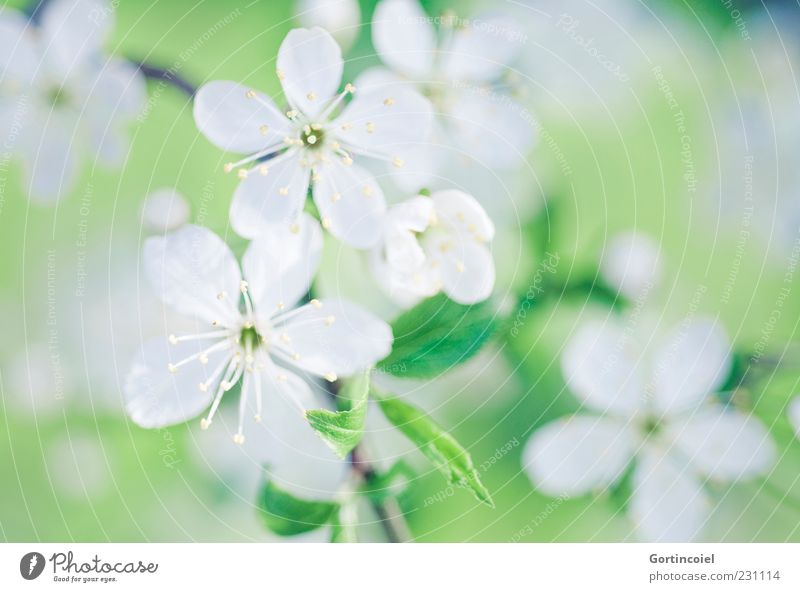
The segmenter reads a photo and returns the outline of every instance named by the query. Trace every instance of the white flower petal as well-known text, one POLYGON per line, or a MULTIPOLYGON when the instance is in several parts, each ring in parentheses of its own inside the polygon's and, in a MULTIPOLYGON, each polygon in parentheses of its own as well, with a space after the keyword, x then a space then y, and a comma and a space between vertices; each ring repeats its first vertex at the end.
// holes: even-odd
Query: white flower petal
POLYGON ((261 150, 282 140, 290 129, 286 116, 276 107, 271 99, 264 94, 231 81, 212 81, 202 86, 195 96, 193 109, 194 119, 199 130, 216 146, 226 151, 249 153, 261 150))
POLYGON ((308 214, 303 213, 298 220, 297 232, 293 232, 288 226, 280 226, 263 234, 251 242, 243 257, 242 268, 257 313, 262 316, 270 316, 278 310, 278 305, 282 304, 287 307, 292 307, 308 290, 319 265, 323 246, 322 235, 318 223, 308 214))
POLYGON ((146 428, 157 428, 181 423, 199 415, 210 403, 214 395, 214 385, 209 385, 205 392, 198 388, 199 383, 207 381, 215 369, 225 361, 230 352, 219 351, 208 354, 209 364, 202 364, 198 361, 189 362, 173 373, 168 370, 168 364, 174 364, 209 347, 209 342, 192 341, 170 345, 166 339, 160 338, 145 342, 138 353, 124 384, 125 407, 128 414, 135 423, 146 428))
POLYGON ((443 291, 455 302, 468 305, 482 301, 489 297, 494 286, 495 280, 495 268, 491 253, 485 245, 476 243, 473 238, 461 236, 452 238, 453 246, 446 252, 442 258, 440 271, 443 291))
POLYGON ((28 194, 33 201, 44 203, 52 203, 69 194, 78 178, 79 168, 79 161, 76 155, 79 151, 81 145, 77 144, 76 137, 79 127, 77 118, 73 114, 58 110, 50 112, 27 112, 25 135, 21 139, 20 148, 24 156, 24 170, 28 194))
POLYGON ((435 201, 429 197, 420 195, 408 199, 391 207, 388 212, 387 217, 387 222, 398 229, 411 231, 416 233, 420 233, 427 229, 433 218, 435 201))
POLYGON ((122 123, 133 118, 141 112, 147 101, 146 81, 140 70, 126 60, 115 58, 110 58, 101 65, 93 74, 90 84, 90 93, 87 99, 87 116, 108 123, 115 121, 122 123))
POLYGON ((284 91, 291 104, 309 117, 313 118, 320 114, 338 90, 342 78, 343 62, 340 48, 328 31, 318 27, 307 29, 293 29, 285 37, 279 49, 277 61, 277 67, 284 91))
POLYGON ((557 420, 537 430, 525 446, 523 457, 524 469, 536 487, 551 496, 573 496, 608 487, 618 480, 633 457, 635 449, 634 438, 629 428, 622 422, 610 418, 578 416, 557 420))
POLYGON ((55 0, 47 5, 43 13, 40 27, 47 59, 64 77, 83 68, 87 61, 98 56, 107 37, 113 26, 115 8, 104 0, 55 0))
POLYGON ((520 164, 534 144, 538 134, 535 126, 531 123, 530 114, 524 107, 507 96, 493 91, 464 90, 449 108, 448 128, 453 146, 465 152, 486 167, 511 168, 520 164))
POLYGON ((142 218, 143 226, 150 231, 163 233, 178 228, 188 221, 190 213, 190 207, 185 197, 177 189, 164 187, 154 190, 145 198, 142 208, 142 218))
POLYGON ((665 336, 660 345, 654 353, 652 382, 654 387, 653 405, 659 413, 672 413, 698 404, 723 384, 728 377, 731 366, 731 346, 728 338, 721 326, 712 320, 698 318, 683 326, 678 327, 665 336))
POLYGON ((478 83, 491 81, 499 77, 514 58, 522 46, 525 35, 510 19, 496 15, 476 16, 469 25, 458 29, 453 34, 452 41, 443 50, 442 70, 450 79, 467 81, 478 83))
POLYGON ((320 180, 314 181, 313 192, 314 200, 320 213, 324 226, 336 237, 349 245, 363 249, 371 247, 380 239, 386 207, 385 199, 382 190, 371 173, 355 164, 345 165, 337 160, 314 169, 320 180))
MULTIPOLYGON (((383 89, 357 90, 353 99, 336 119, 333 131, 339 141, 347 147, 351 146, 357 150, 391 159, 397 158, 404 161, 408 153, 419 148, 429 138, 433 122, 433 110, 429 101, 413 89, 396 86, 389 91, 383 89)), ((399 165, 402 173, 402 163, 398 161, 395 166, 399 165)))
POLYGON ((276 331, 287 336, 287 348, 293 353, 299 354, 299 359, 292 360, 295 365, 309 372, 323 376, 330 375, 347 376, 366 368, 385 357, 391 351, 392 335, 389 325, 361 307, 344 301, 324 300, 319 307, 308 305, 302 311, 285 323, 277 326, 276 331))
POLYGON ((40 58, 35 42, 32 27, 27 19, 19 12, 9 9, 0 9, 0 69, 3 79, 3 85, 20 92, 33 82, 40 58))
POLYGON ((427 78, 431 75, 436 46, 436 33, 430 20, 425 14, 416 0, 382 0, 375 9, 372 24, 373 44, 382 60, 393 69, 411 78, 427 78))
POLYGON ((643 401, 644 385, 634 352, 630 352, 630 337, 617 322, 611 320, 603 323, 594 320, 579 328, 569 340, 562 356, 562 370, 569 386, 584 404, 602 413, 610 412, 625 417, 630 417, 639 411, 643 401))
POLYGON ((218 321, 224 324, 234 322, 239 316, 238 310, 241 276, 237 261, 227 244, 212 231, 193 225, 187 225, 163 237, 150 237, 144 244, 144 265, 147 276, 161 300, 179 313, 207 322, 218 321))
POLYGON ((303 207, 308 191, 310 170, 301 166, 301 153, 294 153, 287 156, 278 156, 280 160, 273 164, 267 161, 250 170, 248 176, 240 182, 234 194, 230 210, 231 224, 236 233, 243 237, 253 239, 277 226, 288 227, 295 222, 303 207))
POLYGON ((691 542, 699 537, 710 512, 710 502, 699 481, 693 477, 688 467, 681 467, 673 458, 647 446, 639 455, 634 475, 634 491, 630 504, 630 511, 640 537, 647 541, 660 542, 691 542))
POLYGON ((493 239, 495 231, 494 224, 478 201, 470 195, 458 190, 442 190, 430 195, 434 203, 437 217, 445 220, 451 226, 458 229, 459 233, 487 243, 493 239))
POLYGON ((713 480, 732 481, 763 475, 768 471, 776 457, 775 446, 763 425, 755 418, 734 410, 726 410, 721 407, 716 406, 700 409, 684 421, 677 423, 671 422, 666 431, 677 448, 693 469, 713 480))
POLYGON ((660 277, 661 271, 660 251, 658 246, 650 237, 640 233, 629 232, 616 235, 607 246, 601 262, 600 273, 607 284, 632 301, 645 296, 654 286, 660 277))

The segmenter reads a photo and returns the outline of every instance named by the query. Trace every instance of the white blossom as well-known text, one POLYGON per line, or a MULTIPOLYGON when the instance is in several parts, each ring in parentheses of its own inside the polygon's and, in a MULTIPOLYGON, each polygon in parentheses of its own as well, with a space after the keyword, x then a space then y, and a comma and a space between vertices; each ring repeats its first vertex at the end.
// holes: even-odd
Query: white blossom
MULTIPOLYGON (((512 98, 500 79, 524 46, 520 31, 511 19, 498 14, 482 14, 468 20, 449 15, 439 18, 428 17, 416 0, 381 0, 376 8, 372 24, 373 44, 388 69, 377 67, 364 72, 357 81, 358 86, 383 89, 413 87, 432 100, 437 116, 432 141, 418 149, 405 174, 398 177, 404 188, 417 190, 426 182, 439 189, 436 173, 444 171, 451 175, 450 163, 457 163, 463 178, 472 176, 481 169, 507 169, 520 167, 536 136, 532 115, 512 98)), ((486 185, 485 175, 478 175, 478 182, 486 185)))
POLYGON ((147 231, 163 233, 177 228, 188 221, 190 213, 190 207, 185 197, 177 189, 164 187, 156 189, 147 195, 142 206, 142 224, 147 231))
POLYGON ((88 159, 106 166, 121 166, 129 145, 123 129, 140 111, 144 104, 146 93, 144 78, 134 66, 124 60, 103 55, 102 46, 112 25, 113 9, 104 0, 53 0, 43 11, 39 26, 32 26, 24 15, 8 9, 0 10, 0 131, 4 144, 22 160, 26 193, 35 201, 51 203, 70 192, 81 170, 82 160, 88 159))
POLYGON ((607 244, 603 253, 600 268, 601 275, 607 284, 619 293, 632 300, 645 298, 656 285, 661 275, 661 256, 659 247, 649 236, 635 232, 626 232, 614 236, 607 244))
MULTIPOLYGON (((298 231, 274 231, 251 243, 244 255, 241 270, 230 248, 213 232, 190 224, 164 237, 150 237, 145 244, 143 265, 163 303, 194 321, 198 331, 188 335, 174 335, 145 342, 124 385, 127 412, 137 424, 152 428, 183 422, 210 408, 200 424, 205 429, 211 424, 225 393, 240 381, 239 420, 234 441, 244 443, 243 423, 252 406, 256 420, 261 420, 263 400, 275 396, 287 399, 302 411, 315 405, 309 385, 297 372, 332 381, 364 369, 389 354, 393 337, 387 324, 357 306, 341 301, 312 301, 296 308, 295 304, 307 293, 321 254, 322 240, 318 225, 307 214, 298 219, 298 231)), ((269 413, 269 401, 263 411, 269 413)))
POLYGON ((378 240, 386 205, 383 192, 371 172, 361 166, 360 161, 370 159, 386 162, 396 168, 402 167, 408 157, 405 151, 428 138, 432 117, 430 103, 423 97, 410 89, 396 89, 390 95, 382 90, 361 92, 349 83, 337 94, 342 76, 343 64, 340 48, 326 30, 316 27, 290 30, 279 49, 277 71, 289 108, 284 113, 266 95, 233 82, 215 81, 204 85, 198 92, 194 106, 194 116, 198 127, 207 138, 223 150, 249 155, 224 167, 228 171, 236 171, 241 180, 233 199, 230 214, 233 230, 247 238, 255 238, 271 227, 287 227, 295 223, 302 211, 310 186, 323 226, 338 238, 358 248, 368 248, 378 240), (354 98, 342 108, 346 97, 352 94, 354 98))
POLYGON ((488 244, 494 236, 494 226, 482 208, 472 196, 457 190, 442 190, 429 196, 419 195, 390 208, 387 214, 383 238, 371 255, 372 268, 380 286, 398 303, 408 305, 443 290, 454 301, 464 304, 473 304, 488 298, 494 285, 495 270, 488 244))
POLYGON ((630 512, 642 539, 687 542, 698 538, 709 516, 711 501, 704 485, 710 482, 728 483, 765 474, 775 457, 775 448, 765 428, 752 416, 714 401, 713 394, 729 375, 731 355, 728 338, 713 320, 699 318, 688 320, 669 332, 635 331, 619 322, 592 322, 580 328, 567 344, 561 363, 569 387, 595 416, 581 413, 552 422, 537 431, 527 443, 524 456, 527 473, 539 489, 553 496, 576 496, 615 485, 635 458, 630 512))

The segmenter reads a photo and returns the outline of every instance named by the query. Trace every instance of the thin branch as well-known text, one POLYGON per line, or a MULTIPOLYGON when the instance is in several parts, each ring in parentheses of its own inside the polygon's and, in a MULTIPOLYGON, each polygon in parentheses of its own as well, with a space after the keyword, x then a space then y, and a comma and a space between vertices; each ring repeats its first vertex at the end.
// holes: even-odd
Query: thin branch
POLYGON ((137 66, 144 76, 149 79, 172 85, 183 92, 191 98, 195 95, 197 91, 196 87, 189 82, 174 71, 170 69, 166 70, 152 65, 142 61, 132 60, 130 61, 137 66))

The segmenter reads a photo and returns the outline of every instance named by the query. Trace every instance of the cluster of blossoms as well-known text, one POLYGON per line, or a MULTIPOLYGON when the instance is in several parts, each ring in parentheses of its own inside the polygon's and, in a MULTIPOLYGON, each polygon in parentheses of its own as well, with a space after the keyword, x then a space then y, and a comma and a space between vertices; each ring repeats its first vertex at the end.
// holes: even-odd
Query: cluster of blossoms
POLYGON ((490 297, 496 276, 489 246, 495 227, 476 198, 458 189, 423 191, 423 177, 413 175, 418 186, 413 196, 390 207, 379 179, 396 175, 430 139, 435 111, 430 101, 413 87, 342 84, 343 61, 340 48, 326 29, 293 29, 281 44, 275 69, 283 89, 284 108, 260 91, 229 81, 211 81, 197 90, 193 113, 198 128, 216 147, 242 156, 223 165, 224 171, 240 178, 231 203, 230 222, 237 234, 251 241, 240 267, 228 246, 212 232, 192 225, 147 240, 144 253, 147 275, 165 305, 190 319, 191 331, 146 343, 125 384, 128 414, 146 428, 180 423, 205 411, 200 427, 210 427, 225 393, 239 385, 239 424, 233 440, 244 443, 244 421, 249 412, 260 422, 263 397, 281 395, 303 410, 313 406, 309 383, 319 378, 334 381, 374 365, 391 351, 392 335, 388 323, 353 303, 308 297, 323 249, 322 228, 347 245, 368 252, 367 260, 380 286, 398 303, 409 306, 442 290, 458 303, 472 304, 490 297), (320 222, 306 212, 311 206, 320 222))

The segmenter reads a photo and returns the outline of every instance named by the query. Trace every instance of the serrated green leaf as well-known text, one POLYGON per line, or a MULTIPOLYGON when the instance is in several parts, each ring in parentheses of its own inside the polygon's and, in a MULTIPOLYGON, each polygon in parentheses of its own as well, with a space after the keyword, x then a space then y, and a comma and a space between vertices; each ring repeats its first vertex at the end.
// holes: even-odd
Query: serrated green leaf
POLYGON ((400 315, 392 324, 394 339, 392 352, 377 365, 380 370, 395 376, 409 378, 428 378, 436 376, 472 358, 494 333, 499 322, 496 312, 488 301, 468 306, 456 303, 441 294, 421 302, 413 308, 400 315))
POLYGON ((263 486, 258 497, 258 506, 259 514, 268 529, 281 536, 290 536, 300 534, 314 530, 329 522, 339 507, 335 502, 300 499, 282 489, 269 479, 263 486))
POLYGON ((494 503, 489 492, 481 481, 468 452, 448 433, 418 409, 396 398, 380 398, 379 405, 386 418, 414 443, 429 460, 443 473, 450 483, 469 489, 479 501, 494 508, 494 503))
POLYGON ((337 399, 341 411, 331 411, 324 409, 307 410, 305 414, 308 421, 317 433, 336 454, 343 458, 359 443, 363 435, 370 381, 370 370, 351 378, 343 387, 337 399))

